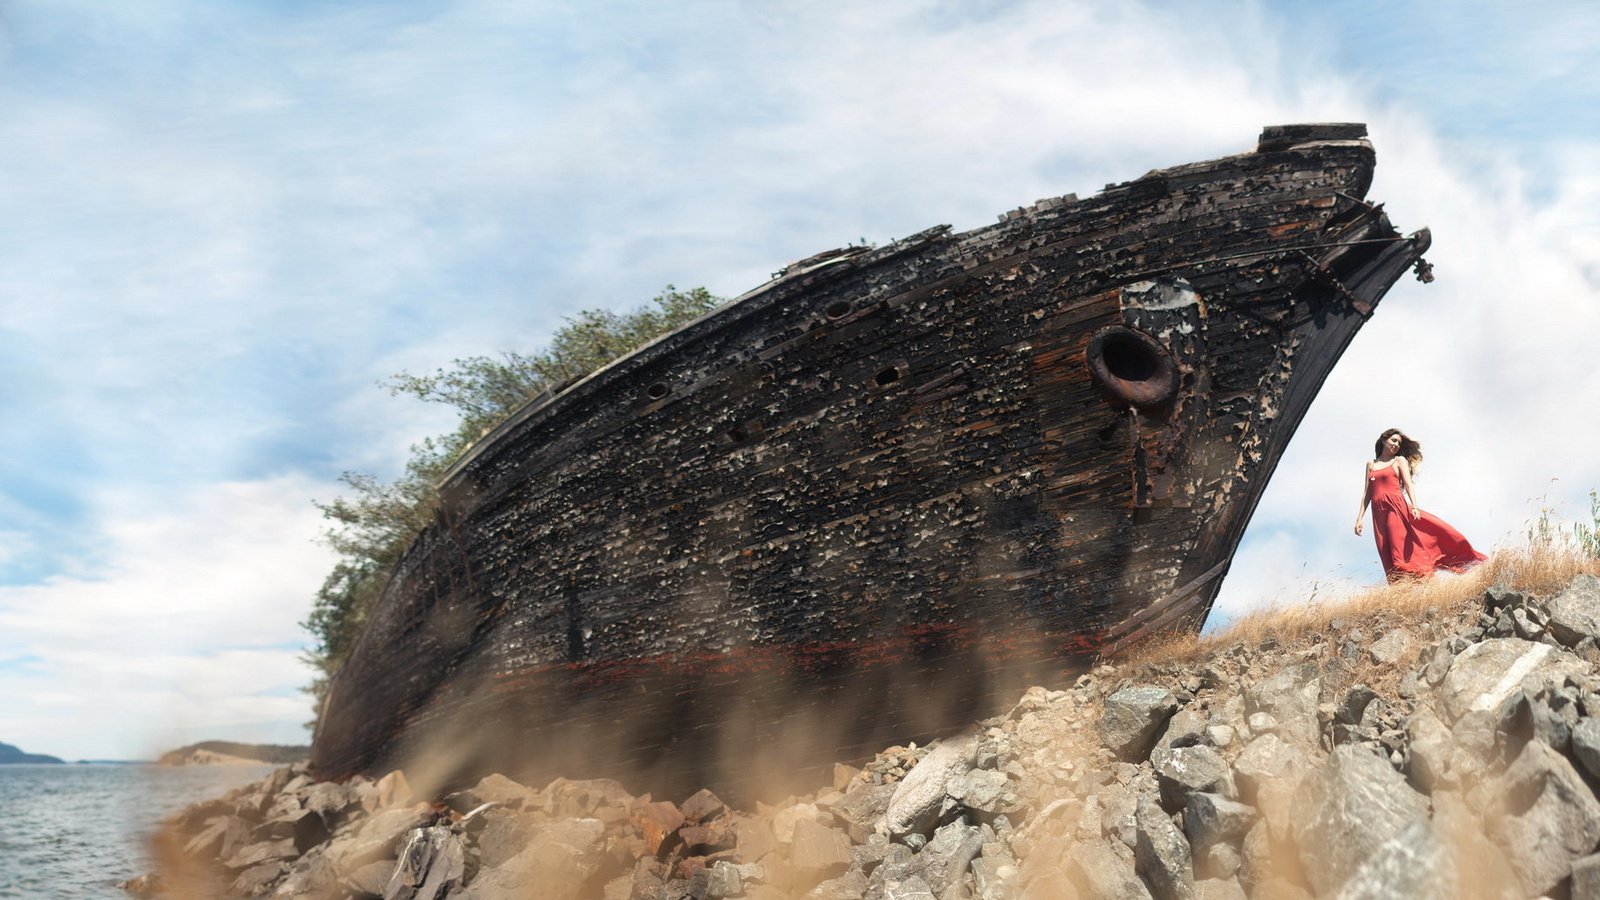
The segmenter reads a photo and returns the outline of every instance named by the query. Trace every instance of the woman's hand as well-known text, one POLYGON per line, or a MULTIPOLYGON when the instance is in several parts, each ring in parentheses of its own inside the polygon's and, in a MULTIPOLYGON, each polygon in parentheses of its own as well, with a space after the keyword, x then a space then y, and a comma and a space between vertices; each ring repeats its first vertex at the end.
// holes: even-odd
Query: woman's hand
POLYGON ((1362 535, 1363 529, 1363 520, 1358 520, 1354 526, 1354 533, 1358 536, 1362 535))
POLYGON ((1420 512, 1419 508, 1414 505, 1409 508, 1412 520, 1416 520, 1420 518, 1420 512))

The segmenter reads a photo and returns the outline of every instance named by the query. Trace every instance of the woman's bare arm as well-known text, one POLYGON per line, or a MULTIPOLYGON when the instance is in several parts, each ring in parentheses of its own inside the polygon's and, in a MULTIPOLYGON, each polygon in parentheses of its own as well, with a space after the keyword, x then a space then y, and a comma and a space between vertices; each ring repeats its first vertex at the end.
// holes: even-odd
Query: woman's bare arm
POLYGON ((1362 484, 1362 492, 1360 505, 1354 527, 1354 532, 1358 537, 1362 534, 1365 515, 1370 501, 1368 483, 1370 475, 1370 462, 1364 468, 1362 484))

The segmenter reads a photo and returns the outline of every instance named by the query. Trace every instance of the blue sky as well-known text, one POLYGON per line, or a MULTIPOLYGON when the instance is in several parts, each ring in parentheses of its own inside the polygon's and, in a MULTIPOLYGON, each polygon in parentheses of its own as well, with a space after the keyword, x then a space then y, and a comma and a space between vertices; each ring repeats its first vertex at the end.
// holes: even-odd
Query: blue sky
POLYGON ((252 3, 11 1, 0 12, 0 454, 0 740, 68 757, 139 757, 197 737, 303 741, 299 621, 330 562, 312 500, 335 497, 342 470, 395 474, 411 442, 449 427, 448 415, 378 387, 393 372, 436 368, 459 356, 538 347, 564 315, 589 306, 633 307, 671 283, 736 295, 788 261, 863 238, 883 242, 940 222, 971 229, 1038 197, 1093 191, 1152 169, 1249 149, 1264 123, 1368 121, 1381 160, 1373 192, 1403 229, 1434 227, 1436 284, 1401 283, 1329 381, 1263 502, 1219 604, 1224 614, 1378 580, 1371 540, 1351 536, 1359 464, 1379 429, 1400 423, 1429 449, 1422 499, 1485 547, 1515 539, 1542 503, 1575 517, 1600 479, 1599 376, 1592 349, 1600 328, 1600 14, 1579 3, 1502 4, 930 2, 855 4, 252 3))

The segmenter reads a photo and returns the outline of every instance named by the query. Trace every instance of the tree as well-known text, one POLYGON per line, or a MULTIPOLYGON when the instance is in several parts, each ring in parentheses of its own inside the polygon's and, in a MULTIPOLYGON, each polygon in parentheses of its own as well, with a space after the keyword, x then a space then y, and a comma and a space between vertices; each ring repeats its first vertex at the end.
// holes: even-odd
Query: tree
POLYGON ((346 472, 341 479, 351 493, 317 507, 330 522, 323 539, 340 557, 315 596, 312 609, 303 624, 315 640, 306 657, 321 673, 306 690, 316 698, 318 710, 330 682, 349 655, 401 555, 435 515, 440 477, 466 450, 514 412, 547 392, 557 391, 619 357, 715 308, 723 301, 700 286, 683 292, 670 285, 648 305, 624 314, 590 308, 566 319, 544 351, 528 355, 512 352, 454 360, 450 366, 422 376, 402 371, 385 382, 391 392, 453 407, 461 416, 455 431, 415 443, 402 475, 391 484, 370 475, 346 472))

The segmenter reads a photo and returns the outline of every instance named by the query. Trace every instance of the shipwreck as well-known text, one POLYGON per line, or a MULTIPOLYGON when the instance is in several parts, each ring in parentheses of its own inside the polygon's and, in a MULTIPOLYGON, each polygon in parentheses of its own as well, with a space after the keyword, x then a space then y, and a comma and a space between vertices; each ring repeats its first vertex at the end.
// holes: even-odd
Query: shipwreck
POLYGON ((842 757, 936 734, 988 714, 1019 685, 1062 674, 1153 632, 1200 627, 1269 477, 1324 379, 1385 292, 1410 269, 1426 281, 1427 230, 1401 236, 1379 206, 1365 201, 1375 157, 1362 124, 1269 126, 1252 152, 1155 171, 1087 198, 1047 198, 964 234, 939 226, 887 245, 836 250, 788 266, 769 282, 555 394, 530 403, 476 445, 446 477, 441 511, 404 556, 351 656, 332 683, 313 746, 313 767, 325 779, 435 757, 460 781, 495 770, 520 778, 617 776, 636 789, 712 785, 725 792, 758 791, 842 757))

